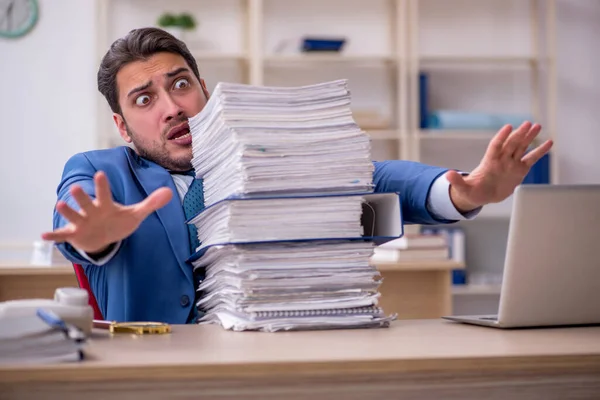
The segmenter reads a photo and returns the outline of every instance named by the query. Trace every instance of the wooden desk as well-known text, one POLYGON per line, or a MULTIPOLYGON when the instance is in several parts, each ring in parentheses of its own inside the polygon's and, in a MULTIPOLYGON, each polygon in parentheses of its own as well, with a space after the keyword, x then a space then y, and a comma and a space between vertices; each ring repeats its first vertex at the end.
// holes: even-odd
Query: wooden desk
POLYGON ((39 266, 33 266, 25 264, 21 265, 14 264, 8 265, 0 265, 0 301, 28 298, 53 298, 55 289, 59 287, 79 287, 72 265, 39 266))
POLYGON ((174 398, 241 399, 400 399, 591 399, 600 397, 600 327, 586 328, 519 330, 505 331, 435 320, 397 321, 388 329, 305 332, 281 332, 272 334, 257 332, 229 332, 217 326, 175 326, 171 335, 139 336, 125 335, 110 337, 107 332, 96 333, 90 347, 92 359, 79 363, 45 366, 0 367, 0 392, 3 399, 21 398, 100 399, 159 399, 174 398))
POLYGON ((376 266, 382 274, 383 282, 380 289, 381 295, 381 305, 387 314, 397 313, 399 319, 422 319, 437 318, 452 314, 452 270, 464 268, 464 264, 457 263, 450 260, 444 261, 424 261, 389 263, 376 262, 376 266))
MULTIPOLYGON (((453 269, 464 268, 463 265, 449 261, 433 262, 425 262, 397 263, 379 263, 375 265, 381 272, 384 280, 380 290, 382 294, 381 304, 387 314, 398 313, 399 319, 418 319, 437 318, 452 313, 452 294, 451 273, 453 269)), ((64 264, 49 266, 32 266, 25 263, 12 263, 10 264, 0 264, 0 301, 27 298, 52 298, 57 287, 79 287, 72 264, 64 264)))

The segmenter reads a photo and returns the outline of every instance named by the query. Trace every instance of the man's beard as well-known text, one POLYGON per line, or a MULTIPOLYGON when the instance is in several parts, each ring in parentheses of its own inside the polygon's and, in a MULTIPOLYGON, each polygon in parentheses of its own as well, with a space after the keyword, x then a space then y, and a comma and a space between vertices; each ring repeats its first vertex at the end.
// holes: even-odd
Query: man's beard
MULTIPOLYGON (((191 146, 190 149, 190 156, 184 156, 177 158, 170 157, 165 143, 161 145, 159 144, 154 144, 147 146, 140 141, 138 141, 136 133, 125 123, 127 132, 131 139, 137 153, 141 157, 151 161, 159 165, 168 170, 175 171, 187 171, 192 169, 191 158, 191 146)), ((176 123, 168 127, 166 131, 179 124, 188 120, 186 119, 176 123)))

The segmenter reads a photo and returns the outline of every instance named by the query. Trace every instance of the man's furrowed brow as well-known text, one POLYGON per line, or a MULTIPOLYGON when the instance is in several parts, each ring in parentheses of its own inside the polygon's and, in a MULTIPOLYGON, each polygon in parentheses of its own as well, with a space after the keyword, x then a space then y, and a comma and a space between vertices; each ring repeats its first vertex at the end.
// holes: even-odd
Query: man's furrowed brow
POLYGON ((173 71, 166 73, 165 76, 170 77, 168 78, 173 77, 183 72, 189 72, 189 69, 185 67, 181 67, 179 68, 178 68, 173 71))
POLYGON ((150 81, 145 84, 137 87, 131 90, 127 95, 127 97, 129 97, 134 94, 145 90, 149 88, 152 84, 152 82, 150 81))

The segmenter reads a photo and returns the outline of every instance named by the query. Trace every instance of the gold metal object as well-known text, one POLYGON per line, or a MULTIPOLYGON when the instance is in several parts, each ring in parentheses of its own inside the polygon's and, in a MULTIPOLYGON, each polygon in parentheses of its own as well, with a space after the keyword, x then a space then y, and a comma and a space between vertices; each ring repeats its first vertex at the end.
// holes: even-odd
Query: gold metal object
POLYGON ((140 335, 145 334, 165 334, 171 332, 171 327, 168 323, 154 322, 121 322, 98 320, 94 320, 94 328, 108 329, 110 333, 132 333, 140 335))
POLYGON ((146 334, 165 334, 171 332, 171 327, 169 324, 157 322, 124 322, 122 323, 114 323, 110 325, 109 330, 112 333, 134 333, 139 335, 146 334))

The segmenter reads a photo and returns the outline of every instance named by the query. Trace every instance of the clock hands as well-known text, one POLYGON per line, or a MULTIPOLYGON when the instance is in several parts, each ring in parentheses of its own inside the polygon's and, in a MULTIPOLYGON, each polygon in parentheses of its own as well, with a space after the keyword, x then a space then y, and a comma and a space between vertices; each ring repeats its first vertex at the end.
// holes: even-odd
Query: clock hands
POLYGON ((6 17, 8 21, 8 31, 11 31, 12 25, 12 16, 14 4, 14 0, 12 0, 9 4, 7 8, 7 17, 6 17))
POLYGON ((7 30, 10 31, 12 26, 12 17, 14 5, 14 0, 11 0, 6 8, 1 20, 0 21, 0 26, 2 26, 3 25, 6 20, 7 22, 7 30))

